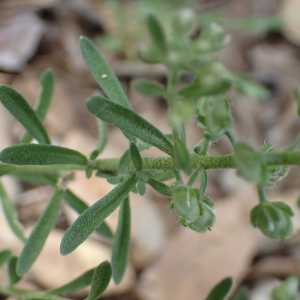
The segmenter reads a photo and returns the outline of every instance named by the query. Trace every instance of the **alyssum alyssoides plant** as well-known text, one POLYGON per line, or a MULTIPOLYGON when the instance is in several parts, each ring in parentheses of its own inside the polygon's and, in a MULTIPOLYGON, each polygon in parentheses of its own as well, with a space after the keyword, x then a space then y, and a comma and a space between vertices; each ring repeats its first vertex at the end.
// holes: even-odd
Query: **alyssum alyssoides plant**
MULTIPOLYGON (((208 179, 206 170, 236 168, 239 175, 256 184, 258 189, 259 203, 251 212, 251 223, 266 235, 275 239, 285 239, 292 233, 292 209, 283 202, 270 202, 265 195, 265 189, 286 176, 289 165, 300 165, 300 152, 295 151, 300 143, 300 136, 284 151, 275 150, 273 144, 264 144, 258 151, 245 143, 237 142, 230 129, 232 121, 229 99, 221 95, 232 87, 252 95, 264 96, 268 93, 262 88, 237 76, 225 69, 214 55, 215 51, 222 49, 230 39, 217 24, 212 24, 203 29, 199 36, 190 37, 194 26, 192 18, 179 14, 174 19, 174 23, 167 33, 155 17, 151 15, 146 19, 151 41, 141 49, 140 56, 149 63, 160 63, 165 66, 168 80, 167 87, 151 80, 137 80, 134 84, 135 88, 144 95, 164 97, 168 101, 171 133, 165 134, 132 110, 131 106, 117 78, 89 39, 83 36, 80 40, 80 47, 84 61, 107 97, 97 92, 87 100, 87 109, 98 118, 100 138, 93 152, 87 157, 77 151, 53 145, 42 123, 51 100, 54 84, 53 72, 47 69, 40 79, 41 89, 36 107, 32 109, 24 98, 10 86, 0 85, 0 101, 25 128, 27 132, 20 145, 5 148, 0 153, 0 175, 10 175, 23 180, 53 186, 54 192, 46 208, 28 237, 23 233, 23 229, 17 218, 16 210, 0 184, 0 195, 4 213, 11 228, 24 245, 19 257, 12 255, 8 248, 0 252, 0 265, 8 262, 9 284, 0 284, 0 293, 26 299, 32 298, 45 299, 61 299, 61 296, 90 285, 91 289, 88 300, 96 300, 106 288, 112 276, 117 285, 121 281, 126 267, 130 240, 130 204, 129 195, 131 191, 144 195, 147 183, 161 194, 171 197, 170 208, 176 212, 182 225, 198 232, 205 232, 213 228, 216 218, 213 200, 205 194, 208 179), (61 254, 66 255, 72 252, 95 231, 113 240, 111 263, 106 261, 67 284, 55 289, 36 292, 23 290, 13 287, 30 268, 37 258, 58 216, 62 200, 80 214, 74 223, 66 231, 61 243, 61 254), (96 170, 96 176, 104 177, 117 187, 90 207, 67 189, 69 171, 84 170, 88 179, 96 170), (105 146, 107 130, 106 123, 119 127, 129 142, 128 149, 121 158, 109 159, 96 159, 105 146), (204 137, 192 149, 187 149, 186 143, 185 124, 195 118, 204 131, 204 137), (223 136, 227 136, 234 147, 234 154, 221 156, 209 156, 208 151, 211 144, 219 140, 223 136), (119 220, 114 237, 104 220, 120 205, 119 220), (166 153, 167 157, 142 158, 140 152, 153 146, 166 153), (183 72, 191 74, 194 80, 182 88, 179 84, 180 77, 183 72), (181 175, 182 171, 191 176, 186 184, 181 175), (170 186, 163 182, 174 177, 176 182, 170 186), (200 177, 201 187, 194 186, 200 177), (30 143, 33 138, 39 143, 30 143)), ((232 280, 228 277, 212 290, 207 299, 219 300, 224 299, 231 286, 232 280)), ((300 94, 297 90, 294 96, 300 105, 300 94)))

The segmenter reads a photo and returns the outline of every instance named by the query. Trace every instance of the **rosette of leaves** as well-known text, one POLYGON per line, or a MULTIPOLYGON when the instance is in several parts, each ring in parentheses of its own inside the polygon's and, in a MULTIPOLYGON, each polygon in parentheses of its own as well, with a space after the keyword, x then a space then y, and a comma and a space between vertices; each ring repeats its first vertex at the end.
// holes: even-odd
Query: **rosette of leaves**
POLYGON ((197 118, 201 125, 205 127, 206 131, 205 130, 205 135, 210 141, 215 142, 219 140, 226 131, 230 129, 232 121, 232 118, 230 112, 230 104, 228 98, 224 98, 217 97, 219 98, 209 97, 203 97, 200 102, 199 106, 197 108, 197 118))
POLYGON ((253 208, 251 212, 251 221, 254 227, 257 227, 267 236, 274 239, 283 239, 288 237, 292 234, 293 226, 291 218, 294 214, 291 208, 286 204, 282 202, 274 202, 264 201, 258 205, 253 208))

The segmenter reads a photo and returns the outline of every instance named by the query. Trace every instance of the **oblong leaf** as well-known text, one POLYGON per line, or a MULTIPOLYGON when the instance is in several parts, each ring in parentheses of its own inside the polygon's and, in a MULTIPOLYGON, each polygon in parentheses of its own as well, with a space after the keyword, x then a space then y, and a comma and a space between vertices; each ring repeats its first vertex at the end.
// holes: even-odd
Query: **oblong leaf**
POLYGON ((40 217, 35 226, 31 232, 23 248, 18 261, 17 266, 17 274, 20 276, 24 275, 30 268, 37 258, 43 247, 50 232, 55 224, 60 211, 61 204, 63 197, 64 191, 57 188, 55 188, 51 198, 46 208, 43 213, 40 217))
POLYGON ((142 159, 139 151, 135 143, 131 142, 130 145, 130 153, 131 159, 133 163, 133 164, 137 171, 141 171, 143 167, 142 163, 142 159))
MULTIPOLYGON (((54 89, 54 74, 52 69, 48 67, 48 69, 44 71, 40 78, 40 84, 41 86, 37 102, 34 109, 36 113, 40 118, 43 122, 44 119, 51 102, 54 89)), ((28 143, 31 141, 32 137, 29 133, 26 133, 23 139, 22 138, 22 143, 28 143)))
POLYGON ((240 287, 242 288, 239 288, 232 300, 250 300, 250 294, 248 288, 244 287, 240 287))
POLYGON ((172 196, 172 193, 171 188, 167 185, 157 180, 153 179, 149 179, 148 182, 156 191, 166 196, 172 196))
POLYGON ((230 290, 232 286, 233 281, 232 278, 228 277, 229 278, 226 278, 219 283, 211 290, 209 294, 205 300, 221 300, 225 299, 226 296, 230 290))
POLYGON ((110 262, 106 261, 104 261, 95 269, 93 277, 92 282, 91 290, 86 300, 95 300, 99 298, 101 294, 105 291, 108 286, 112 276, 112 268, 110 262))
POLYGON ((62 255, 66 255, 70 253, 74 250, 89 237, 98 226, 119 206, 135 185, 137 180, 135 174, 134 174, 121 183, 105 196, 83 212, 68 229, 65 233, 61 243, 60 250, 62 255))
POLYGON ((192 164, 189 152, 187 148, 185 143, 180 139, 176 137, 174 139, 174 151, 175 159, 181 169, 188 174, 190 174, 192 171, 192 164))
POLYGON ((62 147, 52 145, 32 144, 22 144, 13 146, 3 149, 0 153, 0 161, 10 164, 17 165, 40 165, 63 164, 68 164, 87 165, 87 158, 82 154, 74 150, 62 147))
POLYGON ((15 170, 16 168, 16 167, 12 165, 4 164, 0 163, 0 176, 1 176, 5 175, 15 170))
POLYGON ((0 181, 0 197, 4 213, 7 220, 9 226, 14 233, 21 241, 25 242, 26 238, 24 233, 22 224, 19 222, 16 209, 15 208, 11 201, 8 197, 0 181))
POLYGON ((10 285, 13 285, 17 283, 21 278, 16 272, 16 267, 18 259, 18 257, 16 256, 11 256, 8 262, 8 269, 9 279, 10 285))
POLYGON ((118 165, 118 172, 121 173, 124 171, 130 162, 131 160, 130 150, 128 148, 121 157, 118 165))
POLYGON ((64 294, 68 294, 79 290, 91 285, 92 280, 95 269, 95 268, 89 270, 82 275, 78 277, 70 282, 58 288, 47 291, 47 294, 58 295, 64 294))
POLYGON ((133 82, 133 87, 141 94, 146 96, 150 96, 154 97, 163 96, 165 97, 167 92, 164 86, 161 84, 155 81, 143 79, 138 79, 133 82))
POLYGON ((97 122, 99 135, 99 139, 95 148, 90 155, 90 159, 93 160, 102 152, 106 145, 107 141, 107 124, 98 118, 96 118, 97 122))
POLYGON ((129 197, 126 197, 120 207, 118 226, 115 234, 113 243, 112 252, 112 261, 111 259, 112 264, 113 276, 114 281, 117 285, 121 282, 125 272, 127 264, 130 242, 131 215, 129 197))
POLYGON ((9 86, 1 85, 0 88, 0 100, 6 108, 24 127, 39 143, 44 144, 51 144, 50 140, 46 131, 40 119, 35 112, 23 97, 19 93, 9 86))
POLYGON ((154 44, 161 54, 165 55, 167 51, 167 47, 165 35, 163 29, 161 25, 157 19, 154 15, 149 15, 147 19, 147 26, 154 44))
POLYGON ((88 99, 87 103, 87 107, 90 112, 95 115, 99 118, 118 127, 123 130, 158 148, 159 149, 172 156, 173 154, 173 145, 166 137, 162 132, 146 120, 133 111, 118 104, 112 102, 107 99, 100 96, 93 96, 88 99))
POLYGON ((111 100, 124 106, 128 108, 131 108, 130 104, 128 100, 120 83, 116 77, 114 73, 98 51, 92 42, 86 37, 82 36, 80 39, 79 44, 82 56, 87 66, 99 85, 105 93, 111 100))
MULTIPOLYGON (((80 214, 84 211, 90 207, 82 200, 75 195, 69 190, 66 190, 65 195, 64 193, 64 198, 70 207, 71 207, 80 214)), ((103 221, 96 229, 95 231, 102 236, 106 237, 107 238, 112 238, 113 236, 112 232, 108 225, 107 225, 105 221, 103 221)))
POLYGON ((5 250, 0 251, 0 267, 5 264, 5 263, 11 256, 11 251, 7 249, 3 249, 5 250))

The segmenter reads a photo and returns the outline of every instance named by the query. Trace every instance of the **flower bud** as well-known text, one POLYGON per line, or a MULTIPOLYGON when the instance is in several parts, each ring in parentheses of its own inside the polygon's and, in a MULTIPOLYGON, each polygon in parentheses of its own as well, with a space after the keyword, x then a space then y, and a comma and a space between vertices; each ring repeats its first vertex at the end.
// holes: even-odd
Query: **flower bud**
POLYGON ((180 217, 184 219, 188 222, 192 222, 196 220, 199 215, 199 206, 198 201, 194 194, 192 194, 189 188, 183 185, 178 187, 173 191, 172 196, 172 201, 175 209, 179 216, 180 217))
POLYGON ((274 239, 282 239, 286 238, 291 235, 293 228, 292 222, 290 217, 293 216, 293 212, 289 206, 284 203, 280 202, 272 202, 274 203, 267 202, 263 202, 252 209, 251 214, 251 221, 254 226, 260 228, 261 231, 267 236, 274 239))

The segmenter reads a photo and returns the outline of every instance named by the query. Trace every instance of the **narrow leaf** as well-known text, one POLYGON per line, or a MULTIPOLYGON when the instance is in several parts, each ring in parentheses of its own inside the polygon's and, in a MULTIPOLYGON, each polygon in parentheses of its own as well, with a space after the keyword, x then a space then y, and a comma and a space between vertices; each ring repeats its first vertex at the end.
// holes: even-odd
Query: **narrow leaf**
POLYGON ((90 155, 90 159, 92 160, 96 159, 99 154, 102 153, 102 152, 106 145, 107 141, 107 124, 98 118, 96 118, 97 122, 99 135, 99 139, 95 148, 90 155))
POLYGON ((136 183, 136 176, 134 173, 133 175, 121 183, 105 196, 83 212, 68 229, 65 234, 62 240, 60 249, 62 255, 67 255, 73 251, 90 236, 93 232, 122 202, 129 193, 136 183))
POLYGON ((96 268, 93 276, 91 290, 86 300, 95 300, 99 298, 101 294, 105 291, 108 286, 112 276, 112 268, 110 262, 106 261, 104 261, 96 268))
POLYGON ((232 300, 250 300, 250 294, 248 288, 244 287, 241 287, 236 293, 234 297, 233 296, 232 300))
POLYGON ((163 29, 161 25, 157 19, 154 15, 149 15, 147 22, 148 29, 149 31, 154 44, 158 50, 161 54, 165 55, 167 51, 167 47, 165 35, 163 29))
POLYGON ((19 222, 17 212, 14 206, 11 201, 8 197, 0 181, 0 196, 3 209, 6 218, 9 226, 14 233, 21 241, 25 242, 26 238, 23 231, 23 227, 21 223, 19 222))
POLYGON ((3 149, 0 153, 0 161, 10 164, 17 165, 40 165, 63 164, 68 164, 87 165, 87 158, 82 154, 74 150, 57 146, 50 145, 32 144, 22 144, 20 145, 13 146, 3 149))
POLYGON ((6 175, 7 174, 15 170, 16 168, 15 166, 11 165, 4 164, 0 163, 0 176, 6 175))
POLYGON ((118 165, 118 172, 121 173, 124 171, 130 162, 131 160, 130 150, 128 148, 121 157, 118 165))
POLYGON ((230 290, 232 286, 233 280, 232 282, 232 278, 228 277, 229 278, 226 278, 219 283, 211 290, 209 294, 205 300, 221 300, 225 299, 226 296, 230 290))
POLYGON ((133 82, 133 87, 141 94, 147 96, 156 97, 161 96, 166 97, 166 94, 167 92, 164 86, 161 84, 155 81, 142 79, 138 79, 133 82))
POLYGON ((5 263, 11 256, 11 251, 7 249, 0 251, 0 267, 5 264, 5 263))
POLYGON ((39 143, 44 144, 51 144, 50 140, 46 131, 40 119, 35 112, 23 97, 16 91, 12 88, 5 85, 0 85, 0 100, 6 108, 24 127, 39 143))
POLYGON ((63 197, 64 191, 57 188, 55 188, 52 196, 46 208, 34 227, 29 236, 20 255, 17 266, 17 274, 20 276, 24 275, 30 268, 37 258, 41 251, 43 247, 50 232, 55 225, 58 216, 60 211, 61 204, 63 197))
POLYGON ((58 295, 64 294, 68 294, 79 290, 91 285, 92 280, 95 269, 90 269, 82 275, 78 277, 70 282, 58 288, 51 290, 47 291, 47 294, 58 295))
POLYGON ((169 186, 161 182, 154 179, 149 179, 148 182, 156 191, 166 196, 172 196, 172 192, 169 186))
POLYGON ((171 143, 161 131, 155 127, 150 123, 133 111, 118 104, 112 102, 105 98, 98 96, 93 96, 88 99, 87 104, 88 110, 99 118, 118 127, 123 130, 137 137, 146 142, 155 146, 159 149, 163 151, 172 156, 173 152, 173 146, 171 143))
POLYGON ((191 174, 192 170, 192 164, 188 149, 187 148, 185 143, 180 139, 176 137, 174 139, 174 151, 175 159, 178 164, 180 168, 188 174, 191 174))
POLYGON ((114 281, 117 285, 121 282, 125 272, 127 264, 130 242, 131 215, 129 197, 126 197, 122 204, 120 208, 118 226, 115 235, 112 250, 112 263, 113 277, 114 281))
POLYGON ((9 279, 10 285, 13 285, 17 283, 21 278, 16 272, 16 267, 18 259, 18 257, 16 256, 11 256, 8 262, 8 269, 9 279))
MULTIPOLYGON (((84 212, 85 210, 89 208, 89 206, 83 201, 75 195, 69 190, 66 190, 65 195, 64 193, 64 198, 67 202, 70 207, 71 207, 80 214, 84 212)), ((112 232, 108 225, 107 225, 105 221, 104 221, 96 228, 96 232, 102 236, 106 237, 107 238, 112 238, 113 236, 112 232)))
POLYGON ((146 193, 146 186, 144 181, 139 179, 137 183, 137 190, 139 195, 142 196, 146 193))
MULTIPOLYGON (((34 109, 36 113, 40 118, 43 121, 47 112, 51 102, 54 89, 54 76, 53 71, 50 67, 49 69, 45 70, 41 76, 40 79, 40 83, 41 87, 38 98, 37 104, 36 104, 34 109)), ((32 139, 31 135, 28 133, 26 133, 22 141, 22 143, 29 143, 32 139)))
POLYGON ((155 172, 154 179, 155 179, 159 181, 166 181, 171 179, 175 177, 175 174, 171 171, 160 171, 156 173, 155 172))
POLYGON ((105 93, 111 100, 124 106, 128 108, 131 108, 130 104, 128 100, 120 83, 116 77, 114 73, 98 51, 92 42, 87 38, 82 36, 79 43, 81 52, 84 60, 87 66, 99 85, 105 93))
POLYGON ((141 171, 143 167, 142 163, 142 159, 138 149, 135 143, 131 142, 130 145, 130 153, 131 159, 135 168, 137 171, 141 171))

